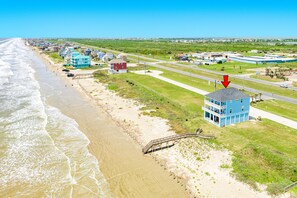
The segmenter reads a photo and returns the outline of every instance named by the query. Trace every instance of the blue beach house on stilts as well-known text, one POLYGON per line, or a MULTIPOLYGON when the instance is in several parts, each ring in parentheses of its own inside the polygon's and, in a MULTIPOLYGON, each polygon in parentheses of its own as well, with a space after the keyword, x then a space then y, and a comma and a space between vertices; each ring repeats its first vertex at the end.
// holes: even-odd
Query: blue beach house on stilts
POLYGON ((89 67, 91 65, 91 61, 90 56, 81 55, 81 54, 75 51, 76 52, 72 52, 71 57, 71 65, 75 68, 82 68, 89 67))
POLYGON ((242 92, 235 88, 225 88, 208 94, 205 96, 204 105, 202 108, 204 111, 204 119, 220 127, 242 122, 249 120, 250 100, 250 96, 242 92))

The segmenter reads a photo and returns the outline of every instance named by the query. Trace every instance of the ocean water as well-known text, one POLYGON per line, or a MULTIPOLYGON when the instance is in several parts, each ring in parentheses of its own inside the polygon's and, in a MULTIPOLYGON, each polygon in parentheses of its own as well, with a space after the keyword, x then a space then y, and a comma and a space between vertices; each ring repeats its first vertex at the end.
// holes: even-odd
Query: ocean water
POLYGON ((101 172, 97 159, 91 155, 87 147, 90 142, 85 135, 79 130, 78 125, 75 121, 65 115, 58 109, 47 104, 46 99, 41 97, 39 82, 34 77, 34 72, 32 58, 33 54, 24 43, 21 39, 10 39, 8 40, 0 40, 0 197, 110 197, 108 186, 106 180, 101 172))

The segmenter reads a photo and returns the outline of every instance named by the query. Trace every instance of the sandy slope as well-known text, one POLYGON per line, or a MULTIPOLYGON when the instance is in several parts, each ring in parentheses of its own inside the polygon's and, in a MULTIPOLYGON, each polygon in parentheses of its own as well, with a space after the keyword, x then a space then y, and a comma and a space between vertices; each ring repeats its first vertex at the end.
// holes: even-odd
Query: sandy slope
MULTIPOLYGON (((216 149, 206 143, 196 139, 185 139, 175 146, 152 154, 159 162, 163 166, 173 174, 177 176, 176 179, 181 178, 187 180, 185 188, 189 189, 193 195, 209 197, 269 197, 265 191, 261 192, 254 191, 250 186, 238 181, 230 175, 231 169, 220 167, 231 166, 232 155, 229 151, 222 149, 216 149)), ((143 146, 151 140, 157 138, 175 134, 169 128, 166 120, 154 117, 143 115, 140 109, 142 106, 135 101, 121 98, 114 93, 106 89, 104 85, 96 82, 92 79, 79 80, 80 85, 85 91, 91 97, 115 119, 124 126, 133 139, 143 146)), ((262 186, 261 188, 266 188, 262 186)))

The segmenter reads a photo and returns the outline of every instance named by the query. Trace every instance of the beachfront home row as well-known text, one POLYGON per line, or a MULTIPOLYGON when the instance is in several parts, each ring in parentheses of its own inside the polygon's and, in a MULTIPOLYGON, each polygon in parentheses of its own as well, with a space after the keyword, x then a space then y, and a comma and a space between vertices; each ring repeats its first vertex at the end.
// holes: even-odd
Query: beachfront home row
POLYGON ((235 88, 226 88, 210 93, 205 96, 204 105, 202 108, 204 111, 204 119, 208 121, 217 126, 222 127, 233 124, 243 122, 249 120, 250 100, 250 96, 242 92, 235 88))
POLYGON ((75 68, 85 68, 90 66, 91 65, 91 61, 90 56, 88 56, 82 55, 78 52, 75 51, 71 53, 71 63, 69 64, 75 68))

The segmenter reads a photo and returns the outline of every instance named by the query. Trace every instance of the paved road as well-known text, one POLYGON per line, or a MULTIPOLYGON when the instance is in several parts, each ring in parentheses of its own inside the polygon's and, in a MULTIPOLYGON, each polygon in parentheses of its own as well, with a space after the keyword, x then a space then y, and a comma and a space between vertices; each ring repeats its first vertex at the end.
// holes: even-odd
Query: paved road
MULTIPOLYGON (((233 83, 228 86, 233 87, 240 89, 244 88, 243 89, 250 92, 255 93, 262 93, 263 99, 268 99, 273 98, 282 101, 288 102, 293 104, 297 104, 297 99, 292 98, 266 92, 259 90, 247 87, 245 87, 233 83)), ((164 66, 158 65, 154 63, 150 62, 139 61, 139 63, 145 64, 151 66, 178 73, 196 78, 197 78, 210 81, 214 81, 218 79, 215 79, 195 74, 164 66)), ((226 75, 226 73, 219 72, 195 67, 194 65, 190 66, 185 65, 176 63, 169 62, 167 63, 174 64, 180 66, 202 71, 215 74, 222 75, 226 75)), ((231 76, 238 79, 247 80, 255 82, 273 86, 280 86, 270 82, 266 81, 257 79, 243 77, 239 77, 235 75, 229 75, 231 76)), ((130 56, 129 59, 130 59, 134 61, 138 61, 137 57, 150 60, 156 62, 165 62, 165 61, 153 58, 146 57, 144 56, 125 53, 126 54, 130 56), (131 55, 132 56, 136 58, 131 58, 131 55)), ((114 53, 124 53, 119 51, 107 49, 108 48, 97 48, 103 50, 107 50, 114 53)), ((297 88, 289 88, 293 91, 297 90, 297 88)), ((90 47, 95 47, 93 46, 92 46, 84 45, 90 47)))
MULTIPOLYGON (((275 99, 291 103, 296 104, 297 104, 297 99, 294 99, 292 98, 279 95, 270 93, 269 92, 265 92, 251 88, 247 87, 244 87, 233 83, 228 86, 233 87, 240 89, 243 89, 250 92, 257 93, 261 92, 263 96, 263 99, 268 99, 275 98, 275 99)), ((183 71, 176 69, 151 63, 146 62, 145 64, 151 66, 162 69, 178 73, 188 76, 214 82, 214 81, 218 79, 207 77, 201 75, 195 74, 189 72, 183 71)), ((140 63, 145 63, 140 61, 140 63)))
MULTIPOLYGON (((186 68, 190 68, 195 70, 200 71, 206 72, 219 75, 226 75, 226 73, 217 71, 210 70, 208 69, 196 67, 198 66, 193 64, 191 65, 187 65, 181 64, 174 62, 168 62, 164 60, 157 59, 139 55, 129 54, 125 53, 128 55, 145 59, 155 62, 161 62, 171 64, 178 66, 180 66, 186 68)), ((269 85, 277 87, 281 86, 280 85, 276 83, 263 80, 260 79, 248 78, 244 76, 239 75, 229 74, 229 76, 235 78, 253 82, 269 85)), ((286 89, 297 91, 297 87, 289 87, 286 89)), ((119 53, 118 51, 111 50, 112 52, 119 53)), ((135 59, 131 58, 135 61, 137 61, 137 59, 135 59)), ((103 47, 102 49, 104 49, 103 47)))
MULTIPOLYGON (((263 118, 265 118, 273 121, 278 123, 292 128, 297 129, 297 122, 280 116, 261 110, 257 109, 253 107, 250 107, 250 116, 256 118, 260 116, 263 118)), ((161 80, 175 85, 191 91, 197 93, 201 95, 205 95, 209 93, 203 90, 187 85, 159 75, 159 74, 163 73, 159 71, 154 71, 151 73, 146 73, 146 75, 148 75, 156 78, 161 80)), ((144 71, 136 71, 133 73, 144 74, 144 71)))
MULTIPOLYGON (((186 68, 190 68, 195 70, 200 71, 206 72, 219 75, 226 75, 226 73, 217 71, 209 70, 210 69, 200 68, 196 66, 198 65, 187 65, 171 62, 169 62, 163 61, 159 59, 151 58, 143 56, 139 56, 140 58, 147 59, 151 61, 167 63, 175 65, 186 68)), ((269 85, 277 87, 281 86, 280 85, 276 83, 263 80, 260 79, 248 78, 244 76, 239 75, 229 74, 229 76, 235 78, 244 80, 259 83, 269 85)), ((297 91, 297 87, 289 87, 286 89, 288 89, 292 90, 297 91)), ((130 55, 134 56, 132 55, 134 54, 128 54, 130 55)), ((137 55, 133 55, 135 56, 137 56, 137 55)))
MULTIPOLYGON (((200 68, 193 64, 194 65, 187 65, 181 64, 174 62, 167 62, 167 61, 154 58, 147 57, 145 56, 132 54, 109 49, 105 48, 98 48, 102 50, 107 50, 114 53, 124 53, 130 56, 134 56, 136 58, 130 58, 131 60, 138 61, 137 58, 138 57, 142 59, 146 59, 151 61, 154 62, 159 62, 172 64, 183 67, 188 68, 194 69, 194 70, 206 72, 219 75, 226 75, 226 73, 217 71, 209 70, 204 68, 200 68)), ((279 87, 280 85, 276 83, 263 80, 260 79, 248 78, 243 75, 242 77, 241 75, 227 74, 231 77, 244 80, 258 83, 279 87)), ((288 87, 287 89, 294 90, 292 91, 297 91, 297 87, 288 87)), ((92 47, 94 46, 90 46, 88 47, 92 47)), ((141 62, 145 63, 142 61, 141 61, 141 62)), ((147 63, 149 62, 144 62, 147 63)))
MULTIPOLYGON (((272 86, 279 87, 280 85, 276 83, 263 80, 259 79, 249 78, 245 77, 247 76, 241 75, 227 74, 231 77, 248 81, 264 84, 272 86)), ((210 70, 202 68, 200 68, 195 65, 187 65, 175 63, 171 63, 172 64, 183 67, 188 68, 194 69, 194 70, 206 72, 215 74, 220 75, 226 75, 226 73, 210 70)), ((297 91, 297 88, 293 87, 286 88, 292 90, 297 91)), ((167 62, 169 63, 171 62, 167 62)))

